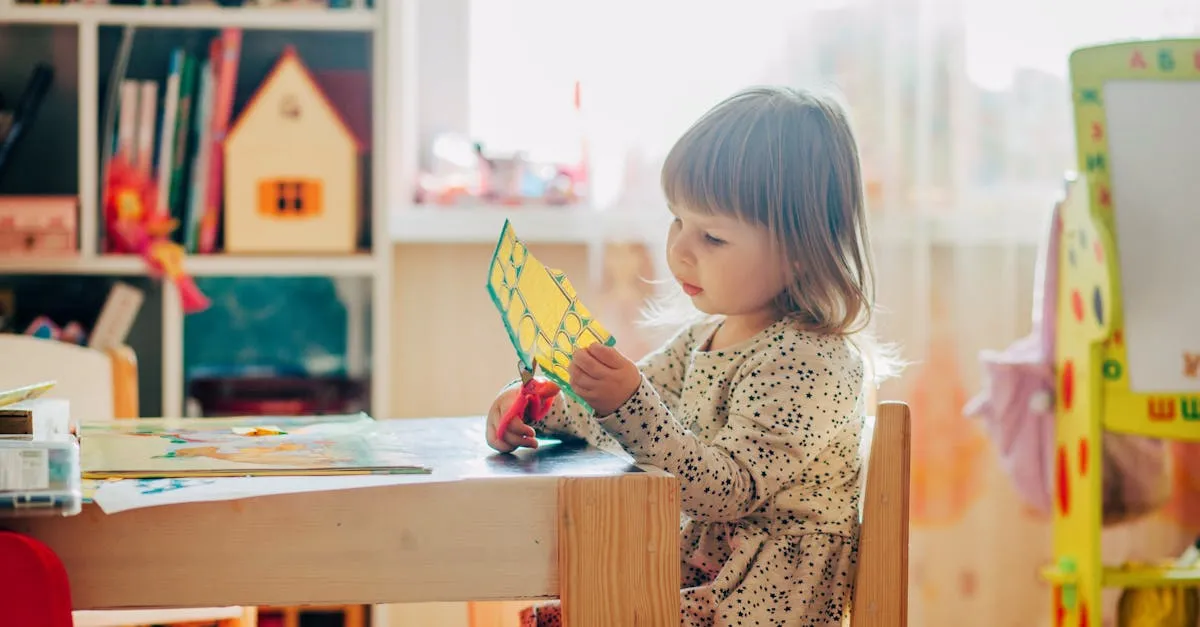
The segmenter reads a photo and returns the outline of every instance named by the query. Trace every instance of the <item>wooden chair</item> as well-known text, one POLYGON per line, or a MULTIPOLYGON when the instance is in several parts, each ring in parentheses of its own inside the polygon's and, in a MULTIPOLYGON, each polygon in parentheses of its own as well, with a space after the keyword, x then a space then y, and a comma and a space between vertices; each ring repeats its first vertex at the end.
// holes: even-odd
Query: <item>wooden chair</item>
POLYGON ((133 351, 127 346, 101 351, 57 341, 16 334, 0 334, 0 389, 8 389, 51 379, 58 381, 56 386, 46 393, 47 397, 65 398, 70 401, 72 416, 78 421, 107 421, 116 418, 137 418, 139 414, 138 397, 137 361, 133 351))
MULTIPOLYGON (((862 450, 866 464, 860 515, 861 522, 858 561, 848 623, 849 627, 906 627, 908 614, 909 493, 911 434, 910 408, 903 402, 882 402, 877 407, 876 415, 867 419, 862 441, 862 450)), ((519 625, 517 614, 528 602, 513 602, 472 603, 469 620, 471 627, 519 625)))
MULTIPOLYGON (((0 334, 0 389, 8 389, 47 380, 56 380, 56 385, 44 396, 68 399, 73 420, 88 422, 138 418, 138 372, 136 356, 128 346, 101 351, 57 341, 12 334, 0 334)), ((129 627, 191 623, 216 624, 220 627, 254 627, 256 623, 256 608, 222 607, 218 608, 77 611, 73 613, 75 627, 129 627)))
POLYGON ((909 407, 902 402, 882 402, 877 407, 876 416, 868 421, 863 440, 867 448, 865 485, 862 506, 858 561, 849 622, 850 627, 906 627, 908 614, 909 485, 910 474, 911 418, 909 407))

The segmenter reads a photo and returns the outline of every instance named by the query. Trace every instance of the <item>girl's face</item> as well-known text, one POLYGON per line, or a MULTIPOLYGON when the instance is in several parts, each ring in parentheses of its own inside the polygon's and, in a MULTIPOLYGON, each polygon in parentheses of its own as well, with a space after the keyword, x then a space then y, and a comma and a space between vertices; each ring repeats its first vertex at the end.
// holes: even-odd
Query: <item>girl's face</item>
POLYGON ((684 207, 671 207, 675 219, 670 228, 667 240, 668 265, 675 279, 701 312, 734 318, 770 319, 776 314, 773 310, 776 297, 785 290, 788 278, 784 259, 777 251, 767 230, 763 227, 742 222, 731 216, 693 212, 684 207))

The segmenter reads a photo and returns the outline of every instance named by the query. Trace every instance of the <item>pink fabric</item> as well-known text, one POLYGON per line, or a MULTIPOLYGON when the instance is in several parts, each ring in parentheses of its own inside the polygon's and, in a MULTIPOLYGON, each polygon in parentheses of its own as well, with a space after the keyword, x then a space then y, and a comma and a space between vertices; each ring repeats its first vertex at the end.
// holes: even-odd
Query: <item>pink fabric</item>
MULTIPOLYGON (((1041 248, 1036 268, 1032 332, 1001 351, 982 351, 980 357, 986 382, 985 388, 964 406, 964 414, 979 417, 996 446, 1003 466, 1023 500, 1036 510, 1049 514, 1052 506, 1054 433, 1054 358, 1059 248, 1062 231, 1060 206, 1056 205, 1052 215, 1049 233, 1041 248)), ((1165 443, 1156 439, 1107 433, 1104 438, 1104 495, 1103 516, 1105 524, 1111 524, 1146 514, 1162 506, 1169 496, 1170 488, 1165 443)))

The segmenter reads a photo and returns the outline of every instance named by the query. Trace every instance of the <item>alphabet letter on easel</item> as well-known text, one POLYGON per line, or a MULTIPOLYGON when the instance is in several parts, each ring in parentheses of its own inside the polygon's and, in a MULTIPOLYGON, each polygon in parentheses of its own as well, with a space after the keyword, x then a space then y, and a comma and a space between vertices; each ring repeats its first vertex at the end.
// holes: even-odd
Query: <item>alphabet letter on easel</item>
POLYGON ((1183 374, 1188 378, 1194 379, 1200 377, 1200 354, 1195 353, 1183 352, 1183 374))

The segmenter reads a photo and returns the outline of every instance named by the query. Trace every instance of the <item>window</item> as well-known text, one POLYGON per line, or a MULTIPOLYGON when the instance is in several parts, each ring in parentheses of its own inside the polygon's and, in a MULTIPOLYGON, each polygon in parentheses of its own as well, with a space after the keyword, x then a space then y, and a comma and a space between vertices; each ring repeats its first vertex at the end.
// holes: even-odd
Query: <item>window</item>
POLYGON ((702 112, 737 88, 760 82, 833 86, 843 95, 855 119, 871 208, 877 212, 992 211, 1012 215, 1011 209, 1043 209, 1061 192, 1063 171, 1074 168, 1074 146, 1067 78, 1067 57, 1074 47, 1118 39, 1195 35, 1200 32, 1200 4, 1192 0, 1147 0, 1137 3, 1078 0, 1015 0, 998 4, 991 0, 745 0, 738 4, 725 0, 464 0, 470 3, 468 132, 487 147, 508 150, 518 148, 563 161, 575 160, 586 143, 595 205, 653 210, 661 205, 657 170, 672 141, 702 112), (582 108, 573 108, 574 82, 581 82, 582 108))
POLYGON ((273 179, 261 181, 259 185, 259 213, 271 217, 283 219, 310 218, 319 216, 322 212, 322 188, 321 181, 316 179, 273 179))

